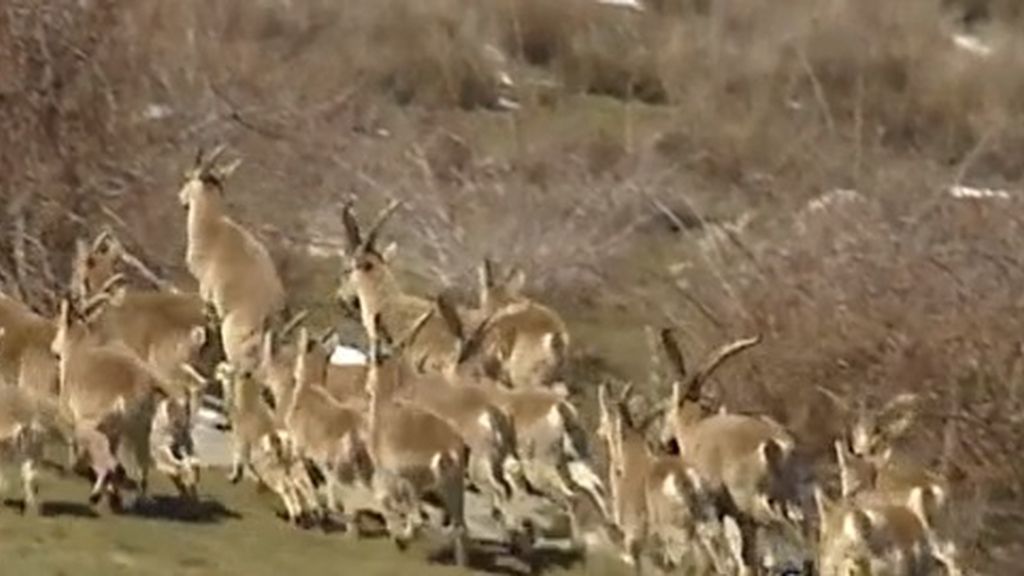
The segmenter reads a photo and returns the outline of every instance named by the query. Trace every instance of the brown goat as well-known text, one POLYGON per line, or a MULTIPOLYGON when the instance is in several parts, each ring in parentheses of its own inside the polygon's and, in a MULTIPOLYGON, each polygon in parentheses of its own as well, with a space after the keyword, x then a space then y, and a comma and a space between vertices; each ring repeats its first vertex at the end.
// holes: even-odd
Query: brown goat
POLYGON ((675 382, 662 435, 662 442, 674 440, 681 456, 697 473, 705 489, 727 495, 724 512, 734 517, 741 530, 743 539, 743 556, 747 569, 756 570, 760 567, 756 538, 759 525, 800 526, 800 531, 805 530, 803 469, 794 456, 795 440, 783 426, 768 417, 721 412, 709 414, 701 404, 703 384, 725 360, 761 342, 759 337, 740 340, 722 347, 692 374, 687 370, 683 356, 671 330, 662 330, 662 341, 666 353, 681 379, 675 382))
POLYGON ((285 311, 285 291, 274 263, 263 243, 244 227, 227 215, 224 203, 224 187, 227 179, 238 166, 238 161, 226 166, 218 166, 217 162, 224 149, 220 147, 206 159, 200 150, 192 169, 187 172, 186 180, 179 193, 180 202, 187 210, 187 241, 186 265, 199 284, 199 293, 203 300, 212 305, 221 321, 221 334, 225 353, 229 362, 249 366, 257 360, 264 330, 282 317, 285 311))

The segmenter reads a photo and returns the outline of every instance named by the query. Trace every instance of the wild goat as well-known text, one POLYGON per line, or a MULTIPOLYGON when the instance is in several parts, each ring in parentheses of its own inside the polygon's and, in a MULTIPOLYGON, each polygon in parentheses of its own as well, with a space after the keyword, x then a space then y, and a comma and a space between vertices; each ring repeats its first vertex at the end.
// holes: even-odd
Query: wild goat
POLYGON ((316 495, 303 462, 297 457, 294 443, 288 433, 279 428, 272 412, 262 401, 259 384, 255 379, 252 371, 223 362, 216 367, 216 377, 222 387, 231 424, 232 464, 229 481, 237 484, 242 478, 247 467, 257 481, 271 489, 282 500, 288 520, 293 523, 300 523, 308 517, 318 515, 316 495))
MULTIPOLYGON (((403 547, 416 532, 424 498, 432 494, 437 498, 444 514, 444 522, 452 527, 456 564, 466 566, 468 537, 465 520, 465 473, 470 450, 458 431, 442 418, 394 397, 398 383, 394 377, 403 359, 395 356, 379 315, 372 320, 375 327, 370 347, 370 362, 366 386, 370 404, 368 426, 369 444, 374 473, 374 491, 386 518, 388 530, 397 545, 403 547)), ((423 327, 426 317, 422 316, 413 326, 423 327)))
MULTIPOLYGON (((467 317, 493 316, 491 328, 482 350, 498 367, 489 369, 491 376, 497 376, 495 369, 515 386, 548 384, 560 370, 566 357, 569 338, 564 324, 554 311, 521 297, 518 284, 514 281, 499 285, 494 282, 487 265, 481 269, 481 309, 475 313, 465 313, 467 317), (496 308, 506 308, 497 316, 496 308)), ((394 243, 380 251, 376 245, 380 230, 398 207, 398 202, 391 202, 379 215, 364 236, 352 212, 352 204, 346 204, 343 212, 347 251, 343 257, 343 274, 337 297, 344 306, 351 308, 358 305, 362 322, 368 334, 373 334, 372 320, 378 314, 382 315, 386 324, 396 330, 405 330, 432 305, 428 299, 406 293, 391 269, 391 261, 395 252, 394 243)), ((410 344, 409 361, 424 371, 441 372, 455 353, 455 337, 441 325, 440 319, 434 319, 424 327, 416 341, 410 344)))
MULTIPOLYGON (((399 206, 399 202, 393 201, 379 214, 364 236, 354 216, 350 202, 345 205, 343 213, 346 243, 341 283, 336 295, 339 302, 348 309, 358 307, 364 329, 371 339, 376 337, 375 317, 381 316, 384 324, 397 333, 407 333, 416 321, 434 306, 431 300, 406 293, 391 268, 391 260, 395 252, 394 244, 381 251, 376 244, 381 229, 399 206)), ((434 315, 418 332, 414 341, 410 342, 405 352, 406 362, 423 370, 438 373, 455 353, 457 342, 445 327, 441 319, 434 315)))
MULTIPOLYGON (((921 576, 934 573, 934 559, 931 553, 928 530, 910 503, 900 504, 872 501, 868 498, 860 499, 843 498, 833 503, 820 488, 815 488, 815 497, 817 502, 819 523, 819 548, 818 553, 819 573, 823 576, 846 576, 852 574, 882 574, 896 576, 921 576)), ((921 498, 921 488, 914 490, 915 498, 921 498)))
POLYGON ((804 470, 794 456, 795 442, 791 434, 769 417, 722 412, 708 414, 701 404, 703 383, 725 360, 759 343, 759 337, 740 340, 722 347, 707 361, 694 372, 688 372, 682 353, 671 331, 662 330, 662 344, 680 379, 674 383, 661 440, 666 443, 674 441, 681 457, 695 470, 705 490, 726 495, 721 512, 734 517, 741 530, 743 542, 743 557, 748 569, 759 570, 760 564, 757 540, 758 526, 773 525, 793 527, 792 538, 798 536, 797 524, 802 531, 807 517, 803 509, 804 470))
POLYGON ((221 147, 204 159, 201 149, 179 193, 180 202, 187 210, 187 242, 186 265, 199 284, 199 293, 204 301, 211 304, 222 321, 221 333, 225 354, 229 362, 248 366, 257 359, 264 329, 283 315, 285 308, 285 292, 276 268, 265 246, 251 233, 227 215, 224 204, 224 184, 239 164, 239 160, 226 166, 216 165, 225 148, 221 147))
MULTIPOLYGON (((847 438, 835 442, 835 453, 840 474, 841 496, 858 502, 879 505, 908 506, 917 515, 927 535, 932 556, 944 566, 949 574, 961 574, 956 546, 952 541, 938 535, 941 530, 948 527, 949 498, 947 481, 905 452, 896 452, 894 444, 909 428, 916 416, 915 406, 918 400, 914 394, 902 394, 888 402, 885 408, 876 412, 869 412, 862 402, 858 402, 856 417, 847 438)), ((849 411, 848 406, 836 396, 832 398, 845 410, 849 411)))
MULTIPOLYGON (((487 391, 483 387, 465 385, 438 374, 420 374, 397 362, 395 397, 429 411, 445 420, 461 434, 469 448, 468 475, 471 485, 490 497, 494 513, 511 522, 509 503, 516 487, 522 488, 522 482, 518 482, 522 467, 516 452, 516 436, 510 417, 492 401, 487 391)), ((435 308, 424 314, 402 342, 415 341, 417 330, 434 316, 435 308)), ((435 306, 442 316, 448 316, 455 313, 449 302, 439 297, 435 306)), ((377 331, 388 333, 382 324, 377 331)))
MULTIPOLYGON (((139 498, 144 499, 147 494, 148 471, 152 462, 151 439, 153 432, 154 416, 171 397, 171 392, 162 380, 133 354, 121 347, 97 346, 90 341, 89 325, 110 296, 109 291, 105 290, 80 307, 73 307, 68 298, 61 301, 57 330, 52 345, 52 353, 58 357, 61 406, 72 416, 75 429, 75 439, 89 457, 96 479, 89 501, 95 503, 107 492, 113 505, 119 505, 118 475, 122 464, 129 461, 135 464, 140 475, 139 498)), ((162 467, 183 490, 182 497, 195 495, 189 481, 198 477, 196 460, 185 453, 182 446, 157 446, 157 451, 169 455, 169 461, 162 467)), ((185 430, 169 430, 156 436, 178 441, 189 436, 187 423, 178 418, 163 418, 157 423, 170 426, 185 425, 185 430)))
POLYGON ((58 388, 57 364, 50 349, 56 330, 56 323, 51 319, 38 315, 23 304, 6 295, 0 294, 0 328, 5 329, 5 344, 0 351, 0 377, 10 385, 15 385, 45 396, 56 395, 58 388))
POLYGON ((364 415, 361 406, 343 404, 319 384, 322 380, 322 366, 319 371, 312 353, 319 343, 310 339, 305 327, 299 329, 292 390, 279 390, 276 400, 284 408, 282 423, 294 441, 297 456, 315 464, 326 480, 327 504, 329 514, 342 511, 349 515, 359 511, 350 501, 338 507, 337 497, 341 483, 360 489, 370 489, 373 471, 367 450, 364 415))
POLYGON ((608 456, 608 473, 613 524, 620 534, 624 560, 640 570, 643 551, 657 552, 663 566, 667 568, 678 566, 687 555, 700 573, 708 572, 725 573, 709 542, 702 542, 703 532, 699 529, 716 520, 712 504, 696 473, 678 457, 654 454, 646 442, 643 426, 634 422, 627 405, 632 386, 627 386, 617 401, 609 398, 607 386, 602 384, 598 391, 600 419, 597 435, 605 444, 608 456))
MULTIPOLYGON (((310 382, 322 388, 336 400, 343 403, 354 401, 365 401, 365 381, 368 368, 364 365, 337 365, 330 362, 330 354, 335 345, 336 336, 332 330, 317 338, 310 338, 304 352, 304 371, 310 382)), ((268 331, 264 338, 259 367, 259 372, 270 395, 279 419, 283 419, 288 406, 288 400, 295 385, 295 367, 300 348, 296 342, 285 342, 286 334, 276 335, 268 331)))
MULTIPOLYGON (((104 342, 122 342, 148 364, 167 382, 182 387, 178 396, 184 399, 195 409, 198 405, 194 364, 199 358, 201 350, 213 341, 211 322, 205 304, 197 294, 144 290, 129 290, 119 286, 119 291, 102 310, 92 325, 92 331, 98 340, 104 342)), ((119 272, 118 264, 123 255, 123 249, 112 233, 104 232, 95 239, 88 249, 80 242, 74 268, 72 291, 81 302, 89 298, 119 272)))
MULTIPOLYGON (((462 325, 460 317, 444 299, 438 299, 437 308, 449 331, 456 337, 458 354, 450 359, 443 371, 448 381, 457 386, 474 387, 485 392, 487 400, 506 414, 516 435, 515 446, 522 468, 521 474, 529 486, 562 505, 569 515, 573 541, 579 536, 574 501, 576 495, 580 490, 591 499, 606 520, 609 516, 604 485, 588 463, 589 451, 587 436, 576 410, 563 393, 553 388, 526 388, 509 389, 485 375, 478 364, 487 360, 477 352, 488 331, 488 323, 504 314, 507 308, 481 320, 471 333, 462 325)), ((508 478, 517 478, 521 472, 507 469, 508 478)))
POLYGON ((484 316, 496 316, 490 323, 481 346, 481 353, 499 368, 501 378, 516 387, 542 386, 555 382, 568 357, 570 338, 566 324, 557 313, 545 306, 524 297, 522 291, 526 276, 521 270, 513 269, 504 281, 498 282, 494 276, 493 263, 486 258, 479 268, 479 297, 480 313, 484 316))
MULTIPOLYGON (((55 398, 34 394, 24 389, 6 385, 0 387, 0 456, 6 465, 11 463, 19 465, 22 480, 25 510, 36 513, 40 510, 37 475, 43 455, 45 441, 52 439, 68 442, 72 433, 72 425, 61 413, 55 398)), ((0 352, 4 349, 6 342, 6 330, 0 327, 0 352)), ((0 475, 0 487, 6 484, 0 475)))

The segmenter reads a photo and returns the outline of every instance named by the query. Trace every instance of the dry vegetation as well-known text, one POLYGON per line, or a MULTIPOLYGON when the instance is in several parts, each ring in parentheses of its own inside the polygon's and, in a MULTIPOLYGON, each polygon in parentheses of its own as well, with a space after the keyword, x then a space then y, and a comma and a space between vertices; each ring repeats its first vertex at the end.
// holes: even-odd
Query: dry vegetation
POLYGON ((341 236, 340 203, 354 193, 366 214, 392 196, 407 200, 395 223, 401 263, 430 287, 470 285, 472 268, 484 254, 527 268, 534 291, 565 312, 582 347, 580 364, 643 379, 650 360, 642 336, 645 323, 681 325, 694 352, 757 329, 767 341, 723 378, 720 393, 732 407, 765 409, 784 420, 818 455, 827 453, 835 414, 815 386, 880 402, 908 388, 928 397, 926 414, 913 439, 945 461, 959 488, 962 540, 978 566, 1011 567, 1024 517, 1024 390, 1024 299, 1022 179, 1024 175, 1024 17, 1015 1, 863 0, 728 1, 660 0, 645 14, 625 13, 586 1, 231 0, 162 2, 9 0, 0 9, 0 287, 52 314, 75 237, 109 224, 159 274, 184 282, 182 221, 174 193, 197 145, 227 140, 247 161, 227 190, 235 210, 269 239, 300 305, 326 306, 341 236), (963 11, 994 52, 986 58, 958 48, 950 38, 963 11), (955 199, 946 190, 955 183, 1009 188, 1009 199, 955 199), (516 111, 493 110, 502 95, 521 103, 516 111), (512 75, 515 87, 501 85, 498 67, 512 75))

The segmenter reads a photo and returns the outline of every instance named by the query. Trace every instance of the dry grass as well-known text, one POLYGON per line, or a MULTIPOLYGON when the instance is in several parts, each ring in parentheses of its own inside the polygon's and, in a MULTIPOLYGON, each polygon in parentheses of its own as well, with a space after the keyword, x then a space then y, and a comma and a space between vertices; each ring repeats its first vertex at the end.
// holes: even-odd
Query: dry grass
POLYGON ((1020 328, 1021 180, 1024 176, 1024 46, 1018 2, 875 0, 714 2, 661 0, 646 14, 629 14, 585 1, 249 1, 149 3, 49 0, 8 2, 0 11, 0 70, 0 124, 0 286, 49 311, 75 237, 105 222, 161 273, 186 283, 181 264, 183 236, 174 194, 180 173, 200 143, 228 140, 247 162, 228 189, 233 210, 274 242, 297 301, 330 315, 324 296, 335 279, 330 252, 340 246, 339 202, 354 193, 364 214, 396 196, 407 202, 388 234, 401 243, 401 261, 420 292, 469 287, 472 268, 484 254, 528 268, 533 290, 567 312, 582 350, 622 377, 644 378, 649 360, 642 336, 645 323, 679 325, 694 352, 755 330, 770 338, 722 378, 720 393, 733 406, 770 411, 795 427, 812 452, 827 446, 832 431, 817 426, 835 415, 814 386, 883 399, 908 388, 927 396, 925 413, 912 441, 948 458, 963 490, 964 535, 979 565, 1013 566, 995 535, 1015 521, 992 510, 1022 508, 1020 328), (959 11, 985 4, 991 18, 972 24, 995 52, 984 58, 958 48, 951 39, 959 11), (944 191, 960 182, 1010 188, 1011 200, 956 200, 944 191), (523 107, 514 113, 491 111, 500 96, 514 96, 523 107), (500 86, 500 69, 514 77, 515 89, 500 86), (954 442, 942 438, 955 425, 954 442))

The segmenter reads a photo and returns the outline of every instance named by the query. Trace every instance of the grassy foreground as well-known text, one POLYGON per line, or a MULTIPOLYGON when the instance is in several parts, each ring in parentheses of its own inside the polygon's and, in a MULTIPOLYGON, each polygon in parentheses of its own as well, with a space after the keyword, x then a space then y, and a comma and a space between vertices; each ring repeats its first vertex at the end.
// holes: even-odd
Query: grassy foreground
MULTIPOLYGON (((223 470, 206 470, 201 484, 202 502, 191 511, 183 511, 169 495, 173 491, 161 477, 154 478, 153 503, 143 511, 113 515, 103 505, 93 510, 86 505, 87 484, 76 478, 46 477, 41 487, 44 504, 42 517, 22 516, 15 474, 9 473, 5 505, 0 512, 0 555, 3 559, 3 572, 12 574, 102 576, 121 574, 230 575, 282 575, 299 568, 303 575, 349 573, 369 576, 395 574, 439 575, 467 573, 446 563, 444 543, 426 538, 401 554, 386 538, 353 539, 340 532, 329 533, 319 529, 303 530, 293 528, 277 517, 274 499, 270 493, 259 493, 250 482, 232 486, 225 480, 223 470)), ((586 564, 538 566, 549 574, 615 574, 623 572, 613 559, 591 558, 586 564)), ((490 554, 480 545, 472 556, 474 572, 521 573, 523 566, 513 559, 490 554)))

